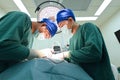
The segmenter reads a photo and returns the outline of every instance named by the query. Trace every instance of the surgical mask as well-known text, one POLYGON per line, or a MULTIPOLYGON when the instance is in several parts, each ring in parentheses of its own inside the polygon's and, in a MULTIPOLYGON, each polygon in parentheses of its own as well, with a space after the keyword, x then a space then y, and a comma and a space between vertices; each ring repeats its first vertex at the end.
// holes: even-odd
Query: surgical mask
POLYGON ((62 42, 61 40, 63 49, 64 50, 66 48, 64 48, 68 43, 69 45, 69 41, 70 39, 73 35, 71 31, 73 29, 69 29, 68 30, 67 25, 65 25, 61 28, 60 28, 62 32, 61 35, 62 40, 61 38, 62 42))
POLYGON ((69 38, 69 39, 73 36, 72 31, 72 29, 68 29, 67 26, 68 25, 64 25, 61 29, 65 35, 66 34, 69 38))
POLYGON ((33 34, 36 39, 41 40, 45 40, 47 38, 44 37, 44 33, 40 33, 37 29, 33 34))

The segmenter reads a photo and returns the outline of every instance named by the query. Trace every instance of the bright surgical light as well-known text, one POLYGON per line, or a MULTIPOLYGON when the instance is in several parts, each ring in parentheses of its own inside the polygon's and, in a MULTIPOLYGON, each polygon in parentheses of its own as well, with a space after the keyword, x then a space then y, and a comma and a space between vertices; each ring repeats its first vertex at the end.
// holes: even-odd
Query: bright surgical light
POLYGON ((59 10, 60 12, 60 9, 56 7, 52 6, 48 6, 44 8, 38 12, 38 17, 37 15, 38 21, 40 21, 44 18, 49 18, 54 16, 56 19, 56 15, 59 10))
POLYGON ((27 10, 21 0, 13 0, 14 2, 21 11, 24 12, 30 16, 29 12, 27 10))
POLYGON ((87 21, 91 20, 95 20, 99 17, 76 17, 76 21, 87 21))
POLYGON ((97 16, 101 14, 104 10, 110 3, 112 0, 104 0, 102 4, 96 12, 95 15, 97 15, 97 16))
POLYGON ((37 18, 31 18, 31 21, 36 22, 37 22, 37 18))

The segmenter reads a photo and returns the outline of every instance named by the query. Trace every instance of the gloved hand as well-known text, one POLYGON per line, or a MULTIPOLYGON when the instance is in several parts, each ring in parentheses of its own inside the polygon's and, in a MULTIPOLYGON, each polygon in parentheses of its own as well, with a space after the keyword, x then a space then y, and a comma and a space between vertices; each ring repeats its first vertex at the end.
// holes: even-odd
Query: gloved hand
POLYGON ((64 58, 69 58, 69 54, 70 56, 69 51, 67 51, 65 52, 55 54, 51 54, 53 55, 49 58, 59 60, 64 60, 64 58))
POLYGON ((64 56, 63 53, 58 53, 56 54, 52 54, 51 58, 50 56, 51 59, 60 60, 64 60, 64 56))
POLYGON ((39 58, 43 58, 47 57, 48 58, 52 56, 53 50, 48 48, 39 50, 31 49, 30 48, 30 53, 28 57, 28 59, 39 58))
POLYGON ((47 48, 45 49, 38 50, 38 56, 42 58, 47 57, 47 58, 52 57, 53 51, 53 49, 47 48))

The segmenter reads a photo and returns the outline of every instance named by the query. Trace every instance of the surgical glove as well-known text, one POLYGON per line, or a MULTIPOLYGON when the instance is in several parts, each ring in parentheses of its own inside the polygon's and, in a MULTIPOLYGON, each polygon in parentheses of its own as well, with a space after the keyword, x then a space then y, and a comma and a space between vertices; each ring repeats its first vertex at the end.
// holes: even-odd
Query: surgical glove
POLYGON ((51 59, 60 60, 64 60, 64 58, 63 53, 59 53, 57 54, 53 54, 51 58, 50 56, 51 59))
POLYGON ((37 50, 33 49, 30 49, 30 53, 27 59, 40 58, 48 57, 46 58, 48 58, 52 56, 52 52, 53 50, 48 48, 46 49, 37 50))
POLYGON ((43 58, 46 57, 44 58, 48 58, 52 56, 53 50, 54 49, 45 48, 47 49, 43 49, 39 50, 39 54, 38 55, 43 58))
POLYGON ((59 54, 53 54, 51 58, 51 59, 64 60, 64 58, 69 58, 69 54, 70 56, 69 51, 65 51, 67 52, 57 53, 59 54))

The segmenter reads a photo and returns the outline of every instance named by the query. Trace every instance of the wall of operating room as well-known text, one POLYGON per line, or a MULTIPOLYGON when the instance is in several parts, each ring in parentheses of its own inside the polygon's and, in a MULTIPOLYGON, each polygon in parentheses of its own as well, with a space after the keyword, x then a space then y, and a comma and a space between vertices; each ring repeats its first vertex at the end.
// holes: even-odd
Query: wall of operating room
POLYGON ((4 10, 0 9, 0 17, 1 17, 6 13, 2 11, 4 10))
POLYGON ((110 21, 105 22, 105 24, 104 25, 100 27, 105 41, 109 54, 111 62, 115 65, 118 66, 120 66, 119 62, 120 64, 120 43, 119 43, 117 38, 114 33, 115 32, 119 30, 120 30, 120 10, 119 12, 115 14, 112 16, 111 17, 109 20, 110 21))

